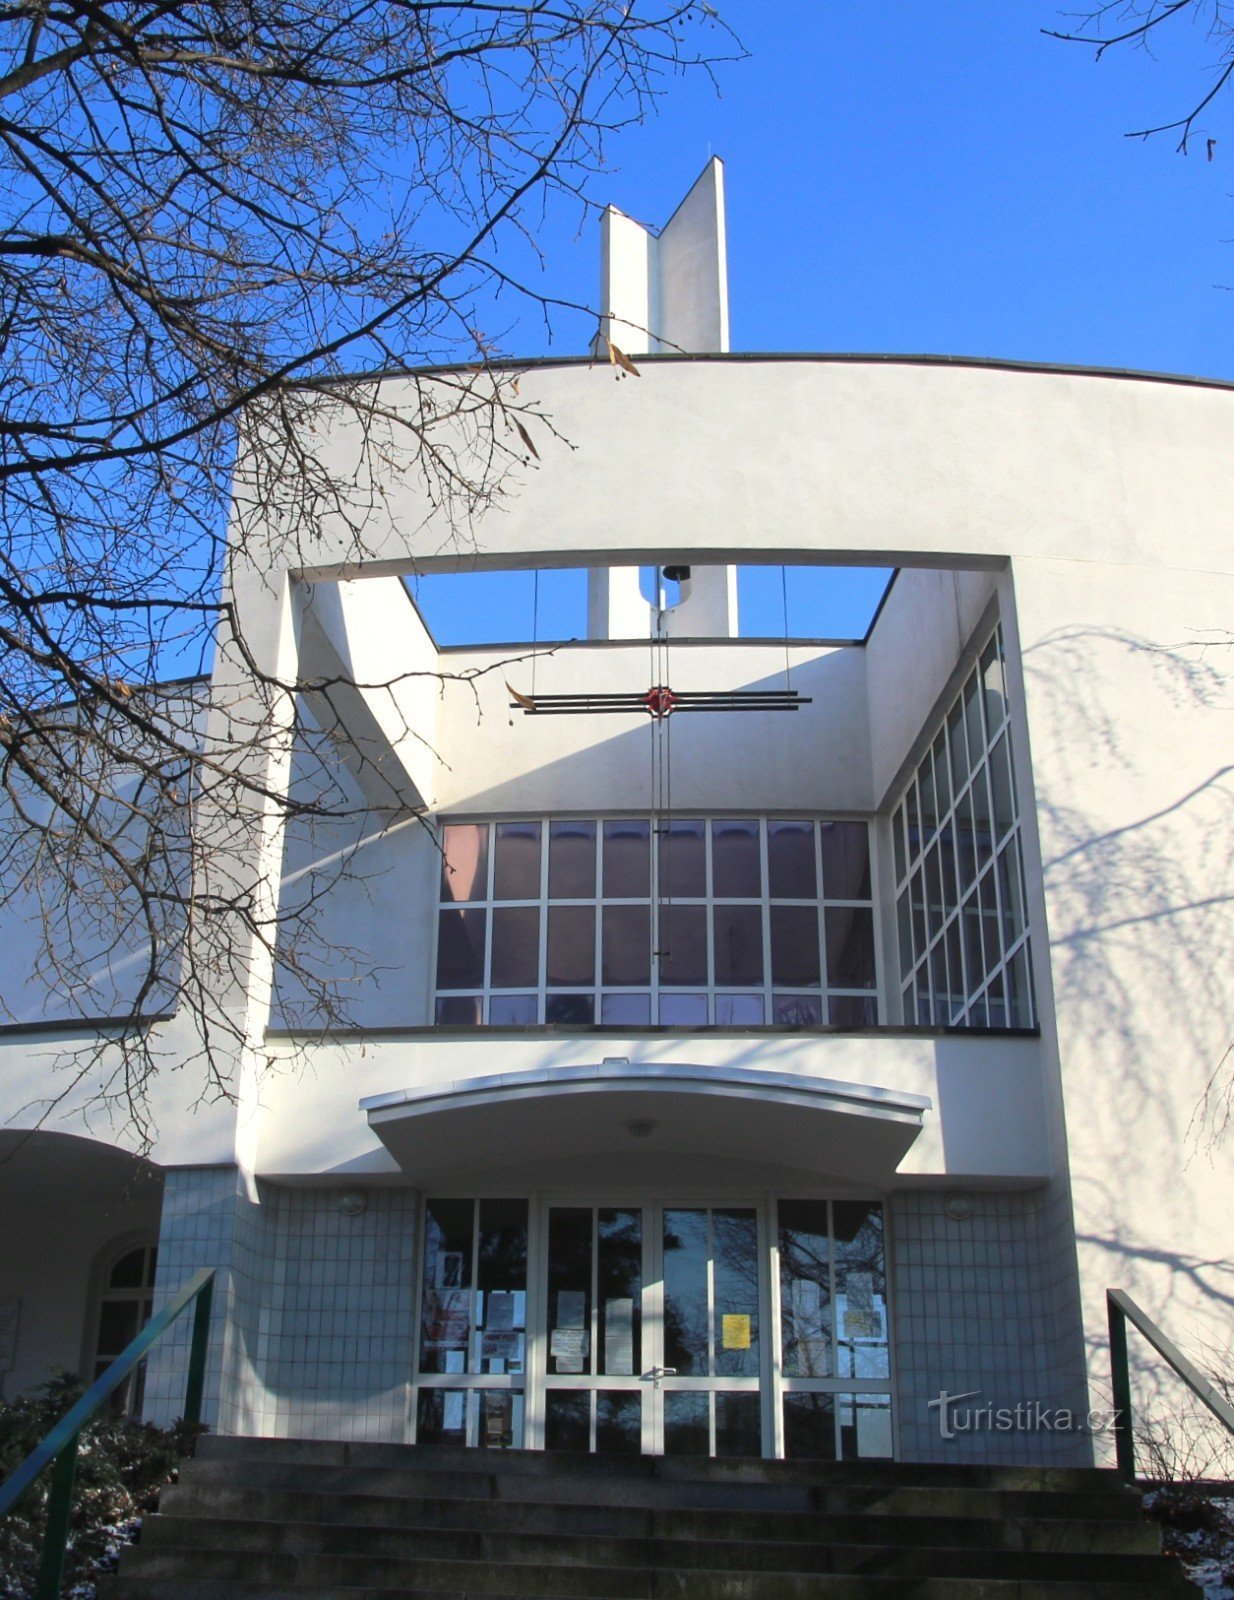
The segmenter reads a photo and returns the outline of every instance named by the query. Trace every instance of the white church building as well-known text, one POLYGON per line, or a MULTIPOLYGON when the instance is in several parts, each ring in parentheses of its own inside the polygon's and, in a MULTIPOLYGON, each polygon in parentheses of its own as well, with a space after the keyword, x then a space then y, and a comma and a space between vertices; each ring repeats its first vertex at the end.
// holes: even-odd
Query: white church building
MULTIPOLYGON (((401 680, 396 716, 361 686, 332 735, 368 752, 349 792, 362 813, 368 769, 401 794, 402 814, 360 824, 362 877, 341 878, 322 906, 323 931, 376 975, 349 995, 346 1026, 313 1016, 258 970, 241 996, 232 1096, 197 1102, 173 1069, 155 1083, 156 1143, 135 1153, 77 1089, 40 1106, 59 1052, 82 1037, 80 998, 34 996, 20 926, 5 928, 0 963, 0 1393, 10 1397, 62 1367, 93 1375, 156 1303, 204 1265, 219 1269, 206 1410, 221 1433, 629 1453, 1079 1464, 1106 1447, 1078 1428, 940 1426, 941 1391, 978 1408, 1040 1407, 1082 1415, 1106 1402, 1105 1289, 1123 1287, 1186 1349, 1228 1345, 1234 1284, 1228 1147, 1213 1146, 1210 1084, 1234 1035, 1231 896, 1234 571, 1234 391, 1209 380, 959 358, 729 352, 722 168, 713 161, 658 235, 612 210, 603 223, 605 332, 639 374, 587 357, 519 362, 520 395, 553 420, 505 496, 477 522, 476 569, 589 568, 588 637, 532 643, 523 617, 502 646, 438 646, 403 579, 457 566, 430 501, 406 478, 370 495, 361 562, 343 523, 293 569, 275 539, 235 566, 229 595, 265 667, 310 679, 336 664, 358 685, 401 680), (886 566, 895 576, 862 639, 747 637, 739 626, 739 567, 886 566)), ((358 824, 267 834, 294 895, 358 824)), ((141 1407, 160 1420, 182 1405, 187 1330, 150 1358, 141 1407)), ((223 650, 210 692, 221 703, 245 695, 244 671, 223 650)), ((169 1051, 193 1055, 192 1020, 151 1019, 169 1051)), ((303 782, 296 749, 268 757, 271 783, 303 782)), ((379 380, 402 403, 415 376, 379 380)))

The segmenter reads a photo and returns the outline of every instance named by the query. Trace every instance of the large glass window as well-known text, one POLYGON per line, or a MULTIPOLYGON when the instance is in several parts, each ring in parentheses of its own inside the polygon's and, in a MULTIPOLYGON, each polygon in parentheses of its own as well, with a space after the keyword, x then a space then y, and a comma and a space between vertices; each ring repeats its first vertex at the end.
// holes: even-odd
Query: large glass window
POLYGON ((897 895, 898 934, 905 1021, 964 1028, 1014 1028, 1035 1026, 1031 955, 1023 882, 1023 858, 1005 680, 1002 630, 996 628, 912 777, 892 819, 897 895))
POLYGON ((864 822, 810 818, 638 818, 451 822, 443 826, 436 966, 436 1020, 442 1024, 727 1027, 866 1026, 879 1021, 868 825, 864 822))

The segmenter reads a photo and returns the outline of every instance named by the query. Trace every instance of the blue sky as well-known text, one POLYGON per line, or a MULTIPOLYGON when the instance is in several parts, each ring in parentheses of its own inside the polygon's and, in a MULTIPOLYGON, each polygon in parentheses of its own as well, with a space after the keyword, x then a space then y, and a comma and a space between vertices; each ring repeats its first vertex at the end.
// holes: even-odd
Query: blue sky
MULTIPOLYGON (((700 76, 669 83, 657 116, 613 139, 592 194, 655 226, 663 222, 713 152, 726 163, 732 348, 736 349, 942 353, 1168 371, 1234 379, 1234 128, 1224 99, 1204 115, 1191 155, 1177 155, 1172 135, 1141 142, 1123 135, 1185 111, 1213 79, 1206 39, 1188 20, 1158 32, 1153 50, 1112 51, 1096 62, 1093 49, 1048 39, 1041 30, 1071 21, 1056 0, 948 0, 942 7, 901 0, 872 5, 719 0, 749 56, 717 69, 719 93, 700 76), (1213 161, 1206 159, 1205 136, 1217 139, 1213 161)), ((599 288, 596 221, 562 205, 538 228, 543 267, 527 262, 535 289, 593 305, 599 288)), ((796 589, 790 631, 822 636, 859 634, 878 585, 859 579, 855 592, 835 573, 818 575, 813 592, 796 589)), ((594 325, 579 316, 559 315, 550 339, 539 318, 509 304, 498 312, 506 348, 520 354, 575 354, 585 348, 594 325)), ((541 579, 541 637, 580 631, 581 581, 560 576, 541 579)), ((420 594, 444 641, 458 629, 478 635, 490 602, 449 595, 420 594)), ((759 631, 781 631, 779 584, 767 577, 765 602, 750 592, 747 619, 759 631)), ((531 617, 530 578, 510 578, 503 602, 531 617)))

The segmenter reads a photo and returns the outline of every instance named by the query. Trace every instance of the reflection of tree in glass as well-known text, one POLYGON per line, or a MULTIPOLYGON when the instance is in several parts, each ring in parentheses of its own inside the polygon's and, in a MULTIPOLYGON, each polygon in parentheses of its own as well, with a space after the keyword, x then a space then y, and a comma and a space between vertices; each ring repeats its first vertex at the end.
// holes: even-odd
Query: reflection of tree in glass
POLYGON ((708 1370, 707 1237, 707 1214, 705 1210, 674 1210, 664 1214, 664 1311, 665 1365, 676 1368, 679 1375, 706 1375, 708 1370))

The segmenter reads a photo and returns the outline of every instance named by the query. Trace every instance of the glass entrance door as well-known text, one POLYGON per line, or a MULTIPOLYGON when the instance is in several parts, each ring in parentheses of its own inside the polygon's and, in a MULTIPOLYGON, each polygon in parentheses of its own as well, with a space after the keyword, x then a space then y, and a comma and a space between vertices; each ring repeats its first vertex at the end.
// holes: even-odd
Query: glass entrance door
POLYGON ((758 1212, 752 1207, 632 1206, 550 1206, 547 1211, 544 1324, 545 1334, 544 1447, 624 1454, 763 1455, 762 1298, 758 1212))

